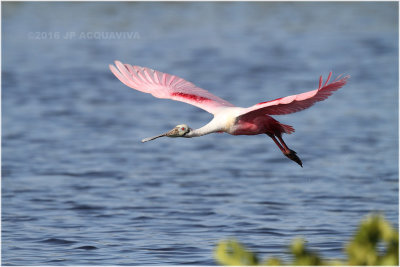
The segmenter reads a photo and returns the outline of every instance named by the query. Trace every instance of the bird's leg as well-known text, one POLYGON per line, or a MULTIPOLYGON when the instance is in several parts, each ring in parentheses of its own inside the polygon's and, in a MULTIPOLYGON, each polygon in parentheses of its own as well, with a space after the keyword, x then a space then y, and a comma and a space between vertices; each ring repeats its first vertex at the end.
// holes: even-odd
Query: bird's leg
POLYGON ((285 151, 283 151, 283 154, 290 159, 294 161, 300 165, 302 168, 302 162, 295 151, 288 148, 281 135, 277 135, 277 137, 282 144, 283 148, 284 146, 285 151))
POLYGON ((289 151, 290 150, 287 146, 283 139, 282 140, 282 136, 281 135, 277 135, 277 139, 278 138, 280 143, 281 143, 285 150, 285 151, 289 151))
POLYGON ((298 157, 296 152, 288 148, 286 144, 283 140, 280 134, 275 136, 275 135, 267 133, 268 136, 271 137, 276 144, 285 156, 299 164, 302 168, 302 162, 299 157, 298 157), (280 140, 278 141, 276 138, 276 137, 280 140))
POLYGON ((283 153, 285 154, 285 150, 275 137, 273 134, 269 134, 267 133, 268 136, 271 137, 271 138, 279 148, 282 152, 283 153))

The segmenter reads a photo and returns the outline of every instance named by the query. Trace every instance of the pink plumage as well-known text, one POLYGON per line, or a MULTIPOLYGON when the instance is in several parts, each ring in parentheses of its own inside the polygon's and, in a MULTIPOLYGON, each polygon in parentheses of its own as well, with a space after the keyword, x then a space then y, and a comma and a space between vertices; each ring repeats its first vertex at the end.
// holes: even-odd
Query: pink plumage
POLYGON ((332 93, 332 92, 337 90, 346 84, 347 80, 350 76, 346 76, 339 80, 340 76, 333 81, 332 83, 328 84, 328 80, 329 82, 332 72, 330 72, 325 84, 321 88, 323 80, 321 75, 318 89, 299 94, 276 99, 274 100, 260 103, 246 109, 245 113, 265 114, 272 115, 283 115, 292 113, 297 112, 310 107, 315 103, 319 101, 322 101, 329 97, 332 93))
POLYGON ((143 92, 152 94, 154 97, 170 99, 188 103, 203 109, 213 114, 217 113, 221 107, 233 107, 234 105, 214 95, 209 92, 194 85, 194 84, 176 76, 160 72, 152 69, 136 66, 132 66, 128 64, 123 64, 119 61, 115 61, 116 67, 110 64, 110 69, 117 78, 126 85, 132 88, 143 92))
POLYGON ((331 71, 323 85, 322 75, 319 80, 319 84, 317 89, 303 93, 280 98, 270 101, 262 102, 247 108, 236 107, 227 101, 214 95, 207 91, 179 77, 144 67, 134 66, 115 61, 115 66, 110 64, 110 69, 115 76, 124 84, 134 89, 151 94, 156 97, 175 100, 187 103, 203 109, 213 114, 214 118, 206 125, 198 129, 192 129, 184 124, 179 125, 170 131, 164 134, 142 140, 143 143, 163 136, 172 137, 195 137, 217 132, 225 132, 234 135, 246 135, 267 134, 276 144, 285 156, 302 166, 302 163, 296 152, 288 148, 282 138, 282 133, 290 134, 295 131, 292 126, 283 124, 268 115, 283 115, 297 112, 310 107, 318 101, 322 101, 329 97, 332 93, 346 84, 347 80, 350 76, 343 77, 339 76, 333 81, 329 83, 332 73, 331 71))

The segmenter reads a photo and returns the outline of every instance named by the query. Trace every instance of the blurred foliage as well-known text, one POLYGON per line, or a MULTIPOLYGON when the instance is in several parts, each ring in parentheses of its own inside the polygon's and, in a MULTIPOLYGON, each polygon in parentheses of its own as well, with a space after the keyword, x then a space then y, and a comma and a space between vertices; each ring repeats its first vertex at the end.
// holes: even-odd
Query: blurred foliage
POLYGON ((242 245, 235 240, 221 241, 217 246, 215 250, 215 257, 218 263, 222 265, 248 265, 321 265, 399 265, 399 251, 398 242, 399 238, 398 233, 381 215, 372 215, 363 220, 349 243, 345 247, 346 258, 342 260, 333 260, 323 259, 315 252, 308 250, 303 239, 295 239, 290 246, 290 252, 293 257, 293 262, 287 262, 275 257, 270 258, 264 261, 260 261, 255 253, 248 250, 242 245))

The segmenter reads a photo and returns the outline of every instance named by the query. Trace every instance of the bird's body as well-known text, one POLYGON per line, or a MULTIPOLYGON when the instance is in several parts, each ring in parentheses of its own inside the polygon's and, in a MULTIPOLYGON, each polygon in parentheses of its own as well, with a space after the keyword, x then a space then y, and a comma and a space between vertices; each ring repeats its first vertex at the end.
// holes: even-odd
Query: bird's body
POLYGON ((264 134, 268 132, 274 134, 278 132, 285 133, 290 133, 294 131, 292 127, 290 126, 279 123, 278 121, 267 115, 257 116, 253 118, 245 118, 241 117, 241 114, 245 113, 247 109, 240 107, 226 107, 216 114, 212 120, 201 128, 196 130, 192 130, 194 136, 199 136, 215 132, 224 132, 228 133, 232 135, 253 135, 264 134))
POLYGON ((238 107, 179 77, 150 69, 137 66, 133 66, 116 61, 114 66, 110 64, 110 69, 118 79, 126 85, 142 92, 149 93, 158 98, 165 98, 179 101, 191 104, 212 113, 214 117, 209 123, 198 129, 191 129, 185 124, 177 126, 167 133, 154 137, 143 139, 142 142, 146 142, 163 136, 172 137, 184 137, 188 138, 201 136, 212 133, 219 132, 224 132, 234 135, 251 135, 266 134, 273 139, 284 155, 302 166, 302 163, 294 151, 288 148, 282 138, 282 133, 290 134, 294 132, 294 127, 280 123, 269 115, 282 115, 297 112, 312 106, 315 102, 324 100, 336 90, 345 85, 349 75, 342 78, 338 77, 332 82, 328 84, 332 73, 330 73, 324 85, 322 85, 322 77, 320 77, 318 88, 308 92, 276 99, 271 101, 262 102, 247 108, 238 107))

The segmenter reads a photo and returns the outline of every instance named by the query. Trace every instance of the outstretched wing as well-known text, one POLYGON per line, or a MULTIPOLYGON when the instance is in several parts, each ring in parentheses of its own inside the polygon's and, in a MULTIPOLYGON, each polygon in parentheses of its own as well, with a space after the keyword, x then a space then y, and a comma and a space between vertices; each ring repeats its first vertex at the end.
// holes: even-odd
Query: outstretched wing
POLYGON ((320 77, 318 89, 300 94, 280 98, 270 101, 260 103, 245 109, 241 116, 247 115, 251 116, 264 115, 266 114, 271 115, 283 115, 292 113, 300 111, 308 108, 318 101, 322 101, 329 97, 332 93, 332 92, 337 90, 346 84, 347 80, 350 76, 346 76, 342 78, 340 74, 335 80, 328 84, 332 74, 331 71, 326 81, 322 87, 323 80, 321 75, 320 77))
POLYGON ((160 72, 149 68, 124 64, 119 61, 115 61, 115 65, 109 65, 111 72, 124 84, 132 88, 143 92, 152 94, 155 97, 175 100, 187 103, 198 107, 205 110, 210 113, 215 114, 221 107, 232 107, 234 105, 214 95, 209 92, 194 85, 194 84, 176 76, 160 72))

